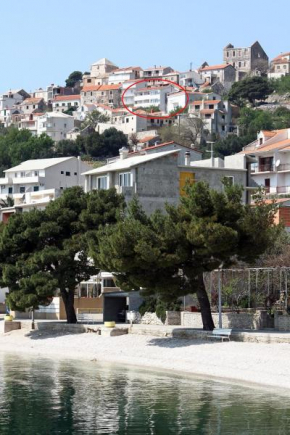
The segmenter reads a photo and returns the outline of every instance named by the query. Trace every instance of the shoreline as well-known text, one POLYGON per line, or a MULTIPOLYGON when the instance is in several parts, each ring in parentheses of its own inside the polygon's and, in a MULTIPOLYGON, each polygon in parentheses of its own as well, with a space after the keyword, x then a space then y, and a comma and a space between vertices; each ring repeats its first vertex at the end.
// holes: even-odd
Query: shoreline
POLYGON ((19 330, 4 334, 0 334, 0 353, 16 354, 26 356, 94 362, 104 365, 124 366, 139 370, 149 370, 153 372, 165 372, 169 375, 179 375, 183 377, 204 378, 214 381, 242 385, 252 388, 262 388, 279 390, 283 393, 290 394, 290 379, 289 372, 290 348, 289 344, 282 343, 272 344, 240 342, 208 342, 170 338, 162 338, 139 335, 125 335, 114 337, 104 337, 94 334, 51 334, 36 332, 29 333, 23 330, 19 330))

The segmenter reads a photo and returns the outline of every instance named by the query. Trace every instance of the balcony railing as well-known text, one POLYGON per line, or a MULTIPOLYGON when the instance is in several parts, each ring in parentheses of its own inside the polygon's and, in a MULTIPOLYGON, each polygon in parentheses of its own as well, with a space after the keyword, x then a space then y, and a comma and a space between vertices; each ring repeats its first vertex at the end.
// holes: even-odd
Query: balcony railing
POLYGON ((274 170, 274 165, 272 164, 261 164, 258 166, 252 167, 251 170, 252 173, 265 172, 273 172, 274 170))
POLYGON ((290 193, 290 186, 278 186, 276 189, 276 193, 279 194, 283 194, 288 193, 286 194, 290 193))
POLYGON ((280 164, 277 168, 278 171, 285 171, 289 170, 290 172, 290 164, 280 164))

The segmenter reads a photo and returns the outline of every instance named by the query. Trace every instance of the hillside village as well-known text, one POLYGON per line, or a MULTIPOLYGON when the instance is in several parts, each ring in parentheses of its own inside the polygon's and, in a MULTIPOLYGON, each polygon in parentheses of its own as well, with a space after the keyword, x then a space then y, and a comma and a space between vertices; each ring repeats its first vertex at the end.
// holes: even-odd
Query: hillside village
MULTIPOLYGON (((222 51, 222 64, 209 66, 206 61, 197 69, 180 72, 169 66, 157 66, 143 68, 139 66, 119 67, 105 57, 92 64, 89 73, 73 72, 66 81, 66 86, 51 85, 36 90, 29 94, 25 89, 10 90, 0 95, 0 119, 3 144, 18 130, 18 138, 23 148, 22 154, 29 156, 27 141, 47 139, 42 151, 31 154, 32 160, 24 161, 8 158, 6 165, 1 161, 2 172, 0 197, 2 202, 0 213, 1 220, 6 222, 11 214, 37 207, 41 209, 51 200, 57 198, 65 188, 79 184, 87 191, 115 186, 119 192, 123 192, 128 201, 135 192, 148 213, 164 207, 165 202, 177 203, 188 177, 194 181, 207 180, 212 188, 222 189, 222 181, 225 176, 233 183, 240 183, 244 188, 243 200, 248 204, 251 200, 251 194, 257 186, 264 186, 268 195, 287 196, 290 191, 289 167, 290 128, 289 103, 287 95, 273 90, 256 102, 255 106, 230 97, 236 85, 257 77, 276 84, 290 75, 290 53, 280 54, 270 61, 265 51, 258 41, 248 47, 235 47, 229 43, 222 51), (54 170, 55 176, 48 175, 54 170)), ((286 197, 279 206, 288 211, 288 202, 286 197)))

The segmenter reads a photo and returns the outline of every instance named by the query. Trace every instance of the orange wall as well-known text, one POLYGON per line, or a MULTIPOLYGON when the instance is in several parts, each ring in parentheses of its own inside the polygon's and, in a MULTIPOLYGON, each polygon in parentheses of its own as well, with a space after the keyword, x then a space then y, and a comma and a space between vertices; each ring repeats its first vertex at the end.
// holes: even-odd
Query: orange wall
MULTIPOLYGON (((87 298, 83 297, 81 298, 75 298, 74 301, 74 307, 76 312, 77 312, 77 308, 103 308, 103 297, 97 298, 87 298)), ((60 298, 60 320, 66 320, 66 314, 64 304, 62 298, 60 298)))

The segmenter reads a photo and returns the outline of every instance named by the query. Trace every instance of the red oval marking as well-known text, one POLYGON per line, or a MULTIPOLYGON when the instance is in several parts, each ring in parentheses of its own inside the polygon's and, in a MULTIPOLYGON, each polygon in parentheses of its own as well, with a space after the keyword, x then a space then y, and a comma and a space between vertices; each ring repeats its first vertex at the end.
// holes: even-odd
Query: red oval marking
POLYGON ((147 79, 139 80, 133 83, 128 87, 126 88, 122 94, 121 98, 123 106, 128 112, 136 116, 147 119, 168 119, 174 117, 179 114, 183 112, 187 107, 189 103, 189 97, 188 93, 185 88, 175 82, 169 80, 158 78, 150 78, 152 79, 147 79), (185 106, 180 109, 176 112, 170 115, 166 116, 159 116, 141 115, 131 111, 125 103, 124 100, 125 93, 132 87, 138 83, 147 82, 151 82, 153 81, 161 81, 169 83, 179 88, 185 93, 186 97, 186 102, 185 106))

